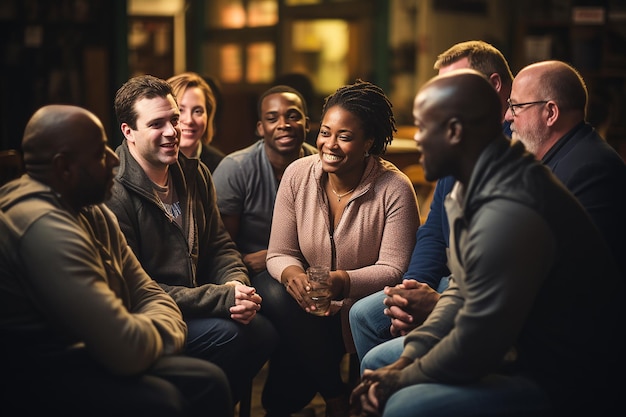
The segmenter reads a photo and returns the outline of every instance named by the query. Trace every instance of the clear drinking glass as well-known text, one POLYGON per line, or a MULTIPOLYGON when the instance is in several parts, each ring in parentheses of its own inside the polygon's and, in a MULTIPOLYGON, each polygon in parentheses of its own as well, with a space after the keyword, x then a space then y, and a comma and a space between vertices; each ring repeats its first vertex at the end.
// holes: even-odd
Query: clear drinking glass
POLYGON ((309 284, 311 288, 309 295, 313 302, 316 308, 315 310, 311 310, 311 314, 320 316, 324 316, 330 307, 331 301, 331 294, 329 284, 330 268, 325 266, 311 266, 306 271, 308 276, 309 284))

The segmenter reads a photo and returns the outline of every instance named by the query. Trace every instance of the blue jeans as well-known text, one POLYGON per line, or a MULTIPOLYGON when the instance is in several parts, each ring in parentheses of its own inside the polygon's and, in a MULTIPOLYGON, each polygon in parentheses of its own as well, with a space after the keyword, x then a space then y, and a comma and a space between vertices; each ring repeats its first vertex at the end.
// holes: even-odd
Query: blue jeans
POLYGON ((231 319, 215 318, 192 318, 186 320, 188 331, 187 344, 185 353, 190 356, 207 360, 219 366, 227 374, 235 403, 239 400, 243 389, 256 375, 274 351, 278 343, 278 334, 267 318, 257 314, 247 326, 231 319))
MULTIPOLYGON (((409 386, 399 390, 390 397, 384 408, 383 417, 476 417, 480 416, 535 417, 551 416, 551 405, 546 393, 537 383, 519 375, 500 375, 492 374, 475 383, 462 385, 434 383, 423 383, 409 386)), ((403 353, 405 336, 391 338, 389 331, 390 321, 382 312, 381 304, 386 295, 381 291, 361 300, 354 305, 350 312, 350 322, 358 352, 363 355, 360 368, 361 374, 367 369, 374 370, 395 362, 403 353), (389 338, 385 341, 385 335, 389 333, 389 338)), ((439 292, 443 291, 448 283, 448 279, 438 288, 439 292)))
MULTIPOLYGON (((390 331, 390 319, 383 312, 385 307, 383 301, 386 296, 382 290, 357 301, 351 308, 349 312, 349 320, 353 338, 359 360, 362 361, 366 353, 374 347, 392 338, 390 331)), ((448 285, 448 276, 441 279, 437 292, 442 292, 448 285)))
POLYGON ((550 402, 546 394, 538 384, 522 376, 492 374, 475 383, 460 385, 433 383, 423 383, 409 386, 399 390, 390 397, 384 408, 383 417, 475 417, 496 416, 519 417, 535 417, 552 415, 550 402))
POLYGON ((392 363, 399 359, 404 348, 404 336, 398 336, 400 337, 393 338, 374 347, 367 352, 360 363, 360 371, 362 376, 365 369, 369 369, 374 370, 383 367, 392 363))
MULTIPOLYGON (((431 383, 423 383, 409 386, 399 390, 391 396, 385 406, 383 417, 483 417, 487 416, 534 417, 551 415, 551 407, 549 399, 543 389, 533 381, 521 376, 513 375, 495 375, 490 375, 475 383, 462 385, 431 383)), ((404 348, 404 335, 375 346, 365 355, 361 363, 361 375, 365 369, 374 370, 395 362, 400 356, 404 348)))

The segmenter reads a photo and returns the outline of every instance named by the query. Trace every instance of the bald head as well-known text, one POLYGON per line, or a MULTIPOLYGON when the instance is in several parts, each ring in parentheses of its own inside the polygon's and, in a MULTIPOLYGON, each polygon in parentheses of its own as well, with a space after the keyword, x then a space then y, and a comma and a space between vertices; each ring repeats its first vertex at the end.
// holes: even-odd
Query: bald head
POLYGON ((489 130, 496 134, 501 130, 501 105, 497 93, 484 75, 472 69, 460 69, 437 76, 428 81, 420 90, 416 98, 415 105, 430 113, 441 121, 452 118, 457 118, 463 123, 465 128, 471 131, 480 130, 480 131, 489 130))
POLYGON ((587 100, 587 89, 584 81, 576 69, 564 62, 555 60, 536 62, 521 69, 514 80, 509 102, 515 107, 507 110, 505 117, 511 124, 512 138, 521 141, 529 152, 533 153, 538 159, 542 159, 564 135, 585 119, 587 100))
POLYGON ((560 111, 572 111, 581 113, 584 118, 588 96, 587 88, 583 78, 575 68, 565 62, 553 60, 535 63, 527 66, 520 70, 515 79, 514 86, 511 96, 523 94, 525 92, 532 92, 538 97, 543 100, 553 100, 558 104, 560 111))
POLYGON ((415 123, 418 128, 415 139, 422 152, 422 159, 427 179, 434 180, 453 174, 459 180, 468 179, 476 159, 487 144, 496 139, 502 137, 501 120, 501 103, 497 93, 485 76, 473 69, 460 69, 436 76, 423 85, 415 98, 413 112, 415 123))
POLYGON ((49 105, 41 108, 35 112, 28 122, 25 129, 22 142, 22 148, 24 155, 25 169, 30 173, 36 173, 49 168, 54 156, 59 153, 80 150, 86 139, 104 131, 99 119, 92 113, 85 109, 76 106, 66 105, 49 105))
POLYGON ((33 178, 51 187, 73 208, 77 210, 84 206, 101 202, 107 197, 112 185, 114 168, 120 163, 115 153, 107 146, 107 138, 101 122, 94 114, 80 107, 68 105, 49 105, 41 108, 35 112, 27 124, 23 137, 22 146, 26 171, 33 178))

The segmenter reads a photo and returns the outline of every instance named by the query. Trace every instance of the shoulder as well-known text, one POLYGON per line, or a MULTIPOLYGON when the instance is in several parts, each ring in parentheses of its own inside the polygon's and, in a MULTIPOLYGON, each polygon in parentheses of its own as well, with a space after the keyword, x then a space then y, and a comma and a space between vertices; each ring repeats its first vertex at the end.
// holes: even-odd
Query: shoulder
POLYGON ((302 146, 303 152, 304 150, 304 155, 306 156, 314 154, 317 154, 318 152, 317 148, 310 144, 306 142, 304 142, 302 146))
POLYGON ((285 174, 292 173, 292 175, 297 174, 298 171, 306 170, 308 171, 314 168, 319 162, 319 155, 315 154, 305 156, 297 159, 288 166, 285 171, 285 174))
POLYGON ((221 171, 228 170, 251 169, 255 168, 257 164, 253 163, 255 159, 262 155, 263 145, 262 141, 258 141, 253 144, 245 148, 237 150, 225 156, 215 170, 214 175, 221 171))
POLYGON ((374 158, 372 166, 372 176, 375 181, 383 185, 397 187, 397 186, 414 188, 410 180, 406 174, 400 170, 392 163, 382 158, 374 158))
POLYGON ((288 184, 295 189, 306 187, 306 184, 317 181, 315 180, 321 176, 321 165, 318 154, 307 156, 298 159, 288 165, 283 174, 280 184, 288 184))

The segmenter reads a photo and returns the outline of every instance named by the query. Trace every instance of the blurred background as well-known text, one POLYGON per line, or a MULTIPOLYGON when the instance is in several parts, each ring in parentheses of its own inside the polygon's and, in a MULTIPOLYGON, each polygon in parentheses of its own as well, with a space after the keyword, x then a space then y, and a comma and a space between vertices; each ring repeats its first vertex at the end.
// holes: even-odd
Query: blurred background
MULTIPOLYGON (((526 64, 545 59, 559 59, 572 63, 586 78, 591 98, 588 118, 622 155, 626 153, 626 0, 617 0, 251 0, 0 0, 0 53, 2 58, 0 80, 0 149, 19 149, 23 129, 30 115, 43 104, 66 103, 87 107, 103 120, 112 148, 122 141, 112 108, 115 91, 131 76, 146 73, 163 78, 188 70, 213 78, 220 88, 216 137, 212 143, 226 153, 247 146, 254 141, 257 96, 281 77, 305 76, 311 84, 309 111, 312 121, 319 121, 323 98, 342 85, 360 78, 379 84, 390 96, 399 125, 411 125, 412 100, 419 86, 435 74, 432 66, 438 54, 457 42, 480 38, 499 48, 508 59, 514 74, 526 64)), ((400 134, 410 139, 410 129, 402 129, 400 134)))

